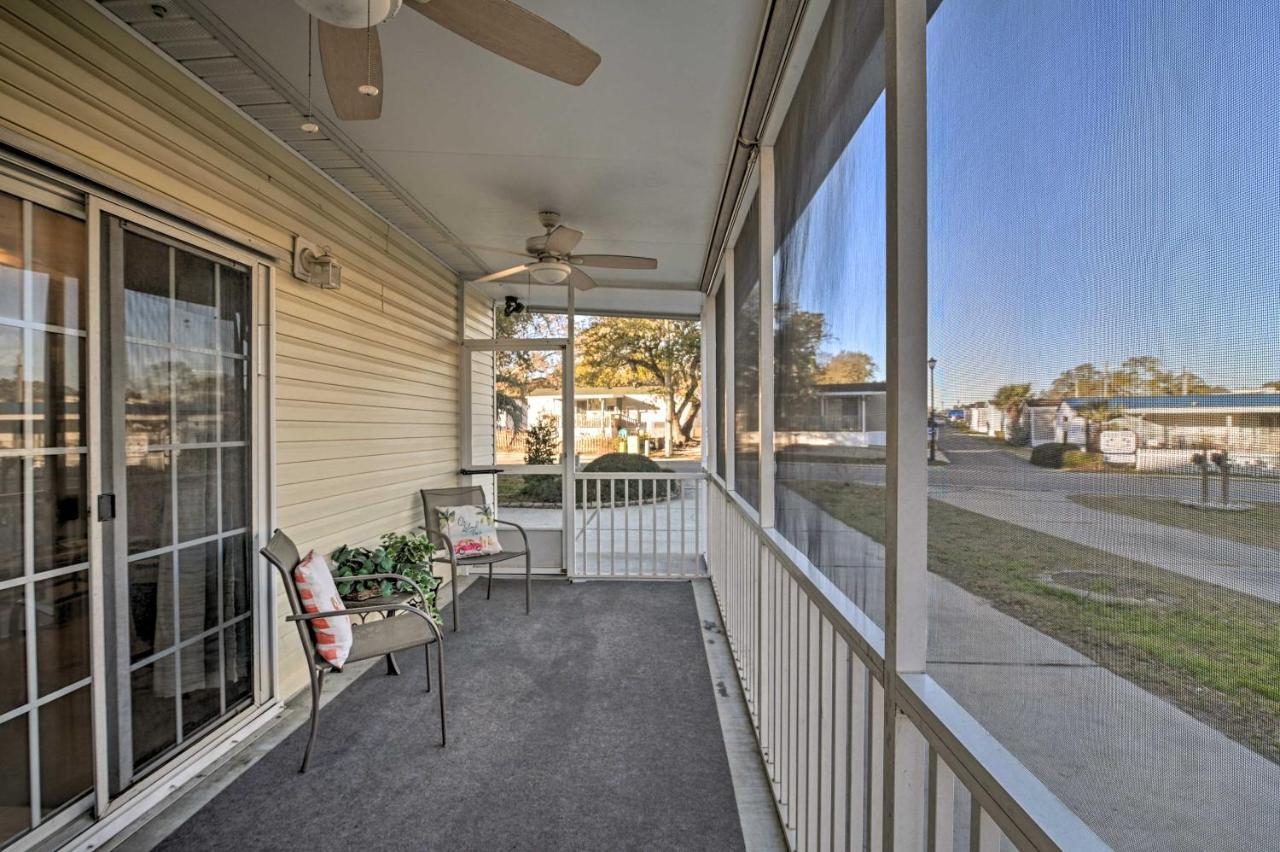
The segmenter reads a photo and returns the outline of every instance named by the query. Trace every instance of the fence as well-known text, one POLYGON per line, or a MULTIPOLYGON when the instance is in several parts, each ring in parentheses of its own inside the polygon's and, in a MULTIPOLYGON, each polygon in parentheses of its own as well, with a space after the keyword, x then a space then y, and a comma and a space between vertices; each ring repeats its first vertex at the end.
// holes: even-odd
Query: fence
POLYGON ((705 475, 699 472, 609 473, 577 472, 577 518, 575 576, 598 578, 684 578, 705 575, 702 565, 705 526, 703 518, 705 475))
POLYGON ((884 665, 884 633, 779 536, 762 529, 737 498, 711 480, 708 487, 707 563, 777 808, 793 850, 879 850, 885 848, 886 817, 902 822, 929 852, 963 849, 997 852, 1006 840, 1019 849, 1104 849, 1108 847, 926 674, 897 675, 884 665), (902 771, 893 778, 928 777, 925 789, 901 783, 890 813, 885 799, 886 753, 895 738, 913 738, 927 763, 924 772, 902 771), (891 678, 900 718, 885 723, 885 678, 891 678))

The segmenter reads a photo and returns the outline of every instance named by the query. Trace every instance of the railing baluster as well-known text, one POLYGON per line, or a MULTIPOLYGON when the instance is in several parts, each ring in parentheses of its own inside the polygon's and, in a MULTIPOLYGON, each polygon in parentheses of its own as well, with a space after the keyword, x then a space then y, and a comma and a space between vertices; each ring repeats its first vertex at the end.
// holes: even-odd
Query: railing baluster
POLYGON ((609 572, 610 576, 616 575, 616 542, 615 538, 616 524, 616 514, 615 507, 617 482, 615 477, 610 477, 609 482, 610 510, 610 561, 609 572))
POLYGON ((971 797, 970 840, 970 852, 1000 852, 1002 835, 994 820, 979 804, 976 797, 971 797))
POLYGON ((928 843, 926 847, 929 852, 952 852, 954 843, 955 776, 934 748, 930 751, 928 843))
POLYGON ((622 478, 624 502, 624 564, 624 570, 626 574, 630 575, 630 556, 631 552, 630 543, 629 480, 625 477, 622 478))
POLYGON ((601 544, 603 516, 602 517, 603 505, 601 494, 601 486, 602 480, 597 479, 595 483, 596 487, 596 499, 597 503, 596 516, 596 571, 597 575, 603 574, 603 561, 601 557, 601 544))
POLYGON ((671 505, 673 497, 673 487, 675 484, 675 480, 667 480, 667 486, 666 503, 665 507, 666 513, 666 552, 664 556, 664 574, 671 575, 671 562, 673 550, 671 544, 671 534, 672 530, 671 515, 671 505))
POLYGON ((870 787, 869 824, 868 848, 874 852, 880 852, 883 848, 884 768, 885 731, 884 712, 884 696, 883 685, 873 677, 871 681, 869 714, 871 718, 868 769, 869 773, 868 782, 870 787))

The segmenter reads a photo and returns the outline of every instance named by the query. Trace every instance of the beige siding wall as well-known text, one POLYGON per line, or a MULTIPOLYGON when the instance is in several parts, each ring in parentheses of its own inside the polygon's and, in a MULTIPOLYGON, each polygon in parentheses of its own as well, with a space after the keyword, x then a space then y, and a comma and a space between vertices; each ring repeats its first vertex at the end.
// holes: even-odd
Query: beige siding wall
MULTIPOLYGON (((458 464, 457 294, 451 273, 415 243, 400 234, 211 93, 78 0, 54 3, 7 0, 0 4, 0 130, 123 179, 144 191, 186 206, 287 254, 295 232, 328 244, 345 268, 341 291, 323 291, 299 284, 282 263, 276 272, 275 375, 277 403, 277 522, 305 546, 326 551, 339 543, 369 543, 386 530, 407 528, 421 521, 415 488, 454 482, 458 464)), ((282 694, 290 696, 306 682, 294 627, 278 623, 282 694)), ((470 306, 472 324, 488 323, 485 305, 470 306)))

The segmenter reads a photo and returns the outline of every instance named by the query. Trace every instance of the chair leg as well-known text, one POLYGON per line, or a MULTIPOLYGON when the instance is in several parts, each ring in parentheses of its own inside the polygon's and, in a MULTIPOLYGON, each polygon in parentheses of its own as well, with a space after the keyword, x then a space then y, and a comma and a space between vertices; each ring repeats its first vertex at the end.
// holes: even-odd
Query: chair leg
MULTIPOLYGON (((393 654, 386 654, 386 674, 390 676, 397 676, 401 673, 397 662, 393 654)), ((389 610, 384 614, 384 618, 391 618, 398 614, 396 610, 389 610)))
POLYGON ((526 548, 525 558, 526 564, 526 615, 530 614, 531 608, 531 552, 526 548))
POLYGON ((318 670, 313 666, 311 670, 311 697, 312 701, 310 721, 310 730, 302 764, 299 772, 303 774, 307 771, 317 733, 320 699, 325 673, 325 669, 318 670))
POLYGON ((431 653, 430 643, 423 647, 425 651, 425 660, 427 688, 427 692, 430 693, 432 688, 431 667, 431 653))
POLYGON ((488 572, 486 596, 486 600, 491 599, 492 584, 494 563, 490 562, 488 566, 488 572))
POLYGON ((457 569, 456 560, 450 559, 450 567, 452 595, 452 628, 455 633, 459 628, 459 616, 460 596, 458 588, 457 569))
POLYGON ((445 675, 443 655, 443 641, 438 639, 436 643, 439 703, 441 732, 441 747, 446 747, 446 722, 445 699, 445 675))

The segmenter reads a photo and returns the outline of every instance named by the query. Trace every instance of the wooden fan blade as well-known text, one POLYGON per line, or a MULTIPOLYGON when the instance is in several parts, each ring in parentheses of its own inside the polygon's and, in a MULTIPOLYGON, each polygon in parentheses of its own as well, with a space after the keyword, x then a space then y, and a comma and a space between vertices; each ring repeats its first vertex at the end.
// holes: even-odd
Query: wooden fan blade
POLYGON ((583 232, 564 226, 557 226, 548 236, 545 243, 545 251, 550 254, 559 255, 566 255, 576 246, 583 236, 583 232))
POLYGON ((581 291, 588 290, 597 287, 597 282, 586 273, 577 268, 573 268, 570 274, 570 280, 575 288, 581 291))
POLYGON ((569 262, 578 265, 601 268, 647 270, 657 269, 657 260, 654 258, 618 255, 574 255, 569 258, 569 262))
POLYGON ((323 21, 317 21, 319 49, 325 83, 337 117, 342 121, 372 120, 380 117, 382 109, 383 70, 380 43, 376 27, 371 29, 353 29, 334 26, 323 21), (371 85, 377 88, 377 95, 362 94, 359 89, 363 85, 371 85))
POLYGON ((584 83, 600 62, 600 56, 573 37, 544 19, 507 0, 405 0, 407 5, 468 41, 531 70, 575 86, 584 83))
POLYGON ((528 268, 529 264, 520 264, 520 265, 496 272, 470 281, 469 283, 476 284, 483 283, 508 277, 518 273, 523 272, 528 268))

